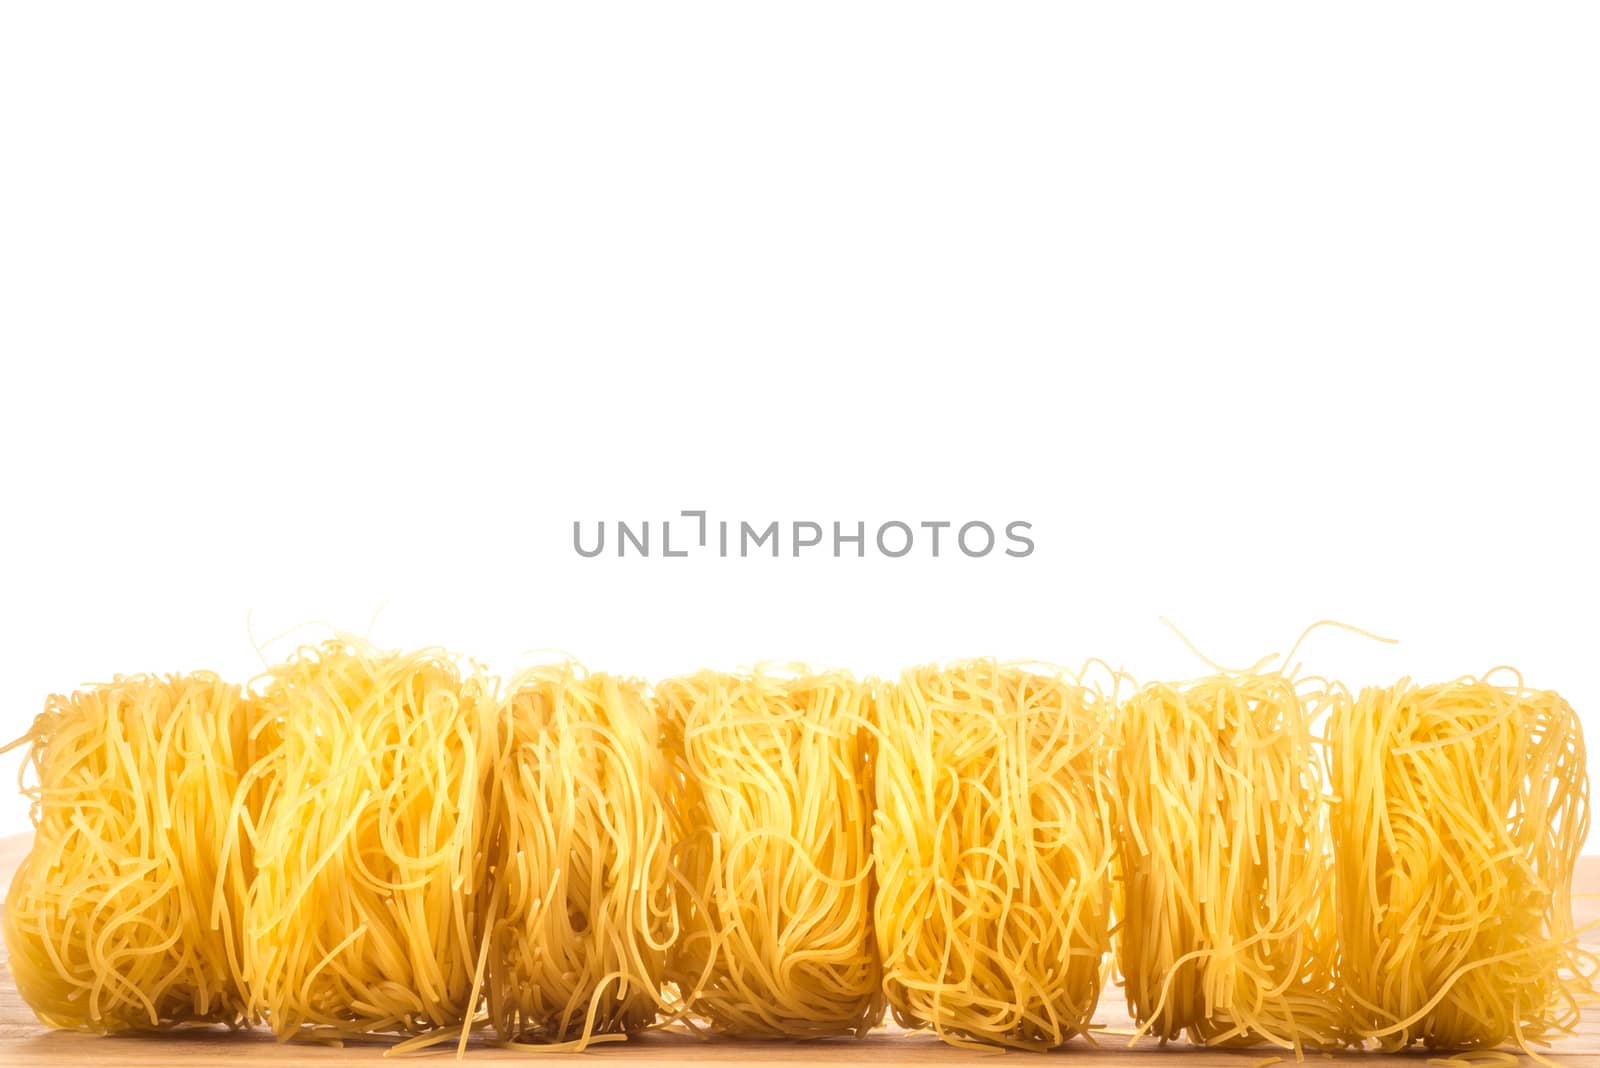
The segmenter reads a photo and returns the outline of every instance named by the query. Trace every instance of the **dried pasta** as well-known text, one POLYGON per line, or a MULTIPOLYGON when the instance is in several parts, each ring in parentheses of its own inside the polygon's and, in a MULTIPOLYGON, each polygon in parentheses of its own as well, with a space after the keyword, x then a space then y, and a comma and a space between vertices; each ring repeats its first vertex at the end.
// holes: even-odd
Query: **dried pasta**
POLYGON ((243 915, 251 1010, 283 1037, 448 1033, 471 1024, 489 894, 485 831, 493 704, 481 679, 464 675, 453 658, 437 650, 392 654, 348 638, 305 649, 268 671, 259 700, 268 726, 280 738, 255 770, 262 799, 254 847, 256 871, 243 915))
POLYGON ((1066 676, 1040 674, 987 660, 909 670, 879 701, 874 852, 878 883, 874 922, 887 999, 896 1020, 907 1027, 928 1028, 952 1043, 1050 1049, 1087 1030, 1101 991, 1103 957, 1109 947, 1112 840, 1108 809, 1109 786, 1101 742, 1110 706, 1101 694, 1066 676))
POLYGON ((1118 958, 1129 1008, 1141 1031, 1168 1040, 1185 1033, 1204 1045, 1272 1045, 1292 1050, 1341 1044, 1341 1016, 1335 991, 1335 940, 1327 813, 1311 726, 1323 695, 1279 672, 1226 672, 1184 684, 1154 683, 1140 688, 1119 707, 1115 763, 1120 812, 1118 827, 1118 958))
POLYGON ((240 1026, 249 1019, 242 969, 239 910, 249 878, 249 859, 241 844, 241 823, 248 819, 240 779, 252 762, 254 706, 236 686, 207 673, 122 677, 68 696, 53 696, 27 736, 34 842, 15 874, 4 907, 4 933, 18 990, 42 1021, 53 1027, 110 1032, 209 1022, 240 1026))
POLYGON ((885 1016, 959 1046, 1045 1050, 1102 1035, 1269 1049, 1258 1065, 1348 1046, 1395 1052, 1420 1043, 1439 1064, 1507 1064, 1575 1030, 1600 968, 1572 923, 1572 880, 1590 816, 1582 724, 1568 703, 1511 672, 1359 690, 1263 665, 1171 684, 979 660, 905 670, 894 683, 781 665, 644 682, 558 662, 502 680, 437 648, 397 653, 342 635, 296 651, 244 688, 212 674, 126 676, 51 699, 22 739, 35 842, 13 878, 1 922, 18 991, 46 1025, 107 1033, 266 1023, 279 1037, 325 1042, 380 1035, 401 1053, 474 1037, 536 1052, 575 1052, 665 1026, 752 1039, 818 1039, 867 1033, 885 1016), (1102 986, 1119 972, 1136 1031, 1096 1024, 1102 986))
POLYGON ((668 871, 667 765, 658 745, 656 713, 642 681, 584 672, 572 664, 534 668, 511 680, 498 712, 494 758, 496 842, 493 849, 497 900, 489 948, 489 1015, 500 1037, 509 1043, 582 1050, 594 1042, 619 1040, 652 1024, 667 1003, 662 987, 666 950, 678 933, 675 903, 668 871))
POLYGON ((1554 692, 1530 689, 1514 671, 1499 669, 1483 677, 1419 686, 1406 679, 1389 688, 1369 688, 1335 708, 1329 726, 1332 781, 1336 793, 1333 826, 1340 903, 1338 917, 1346 1007, 1355 1038, 1391 1052, 1419 1042, 1430 1048, 1476 1050, 1511 1042, 1526 1050, 1574 1028, 1581 999, 1592 995, 1593 957, 1579 948, 1570 910, 1571 880, 1589 818, 1585 753, 1579 721, 1570 706, 1554 692))
POLYGON ((871 937, 871 741, 866 729, 872 691, 843 672, 735 676, 705 672, 667 681, 658 686, 667 752, 673 764, 675 867, 682 875, 683 932, 668 953, 668 979, 693 995, 686 1008, 714 1030, 738 1036, 806 1038, 865 1032, 881 1017, 880 975, 871 937))

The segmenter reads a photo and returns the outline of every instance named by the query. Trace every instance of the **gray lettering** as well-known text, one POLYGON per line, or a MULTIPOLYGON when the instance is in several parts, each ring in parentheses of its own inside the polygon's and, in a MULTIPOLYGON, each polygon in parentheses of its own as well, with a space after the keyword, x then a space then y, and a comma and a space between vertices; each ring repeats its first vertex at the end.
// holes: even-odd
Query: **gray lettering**
POLYGON ((1035 546, 1032 539, 1024 535, 1017 533, 1018 529, 1025 530, 1031 530, 1031 523, 1024 521, 1012 521, 1006 528, 1007 537, 1025 547, 1020 550, 1008 548, 1006 554, 1015 557, 1026 557, 1033 553, 1035 546))
POLYGON ((642 532, 642 537, 636 537, 625 521, 618 520, 616 524, 618 535, 618 557, 626 556, 626 544, 631 542, 640 555, 645 557, 649 557, 649 522, 645 521, 641 524, 642 532))
POLYGON ((865 557, 865 522, 857 522, 857 533, 852 536, 842 534, 842 524, 836 521, 833 524, 833 555, 837 557, 841 556, 842 545, 846 542, 853 542, 857 545, 857 557, 865 557))
POLYGON ((597 556, 603 551, 605 542, 605 523, 602 521, 597 524, 598 539, 594 550, 587 550, 582 546, 580 533, 581 525, 580 521, 573 521, 573 540, 574 548, 581 557, 592 558, 597 556))
POLYGON ((793 525, 793 556, 800 556, 802 548, 815 546, 821 543, 823 535, 823 529, 820 524, 808 521, 796 521, 793 525), (808 539, 802 538, 801 532, 803 528, 814 532, 814 536, 808 539))
POLYGON ((753 527, 747 522, 741 521, 741 533, 740 537, 741 551, 741 556, 748 556, 752 536, 757 549, 761 546, 770 538, 772 550, 771 555, 776 558, 779 554, 778 523, 775 519, 758 535, 753 527))
MULTIPOLYGON (((872 539, 878 555, 893 559, 904 558, 918 549, 918 529, 926 532, 929 556, 937 558, 943 554, 942 534, 954 529, 960 553, 970 558, 988 557, 999 547, 995 525, 977 519, 959 524, 951 520, 885 521, 875 526, 872 539)), ((582 520, 573 520, 573 550, 584 559, 603 556, 609 537, 615 537, 616 556, 651 556, 651 521, 596 520, 594 545, 585 545, 582 520), (609 536, 607 526, 616 528, 609 536)), ((768 550, 773 558, 781 557, 785 521, 773 520, 762 526, 739 520, 715 520, 718 556, 726 559, 730 554, 730 525, 734 528, 738 557, 749 557, 768 550)), ((841 559, 852 544, 859 559, 868 556, 867 522, 832 522, 832 557, 841 559)), ((1037 550, 1032 521, 1013 520, 1003 524, 1004 554, 1017 559, 1032 556, 1037 550)), ((786 523, 792 540, 791 556, 799 558, 806 549, 826 546, 826 521, 794 520, 786 523)), ((671 519, 662 519, 659 556, 681 558, 694 555, 693 534, 689 546, 673 547, 671 519)), ((683 510, 678 515, 698 522, 698 547, 708 549, 712 523, 706 510, 683 510)), ((680 539, 683 525, 679 520, 680 539)))
POLYGON ((911 528, 905 523, 898 521, 890 521, 880 526, 877 532, 876 541, 879 550, 883 555, 893 558, 898 558, 904 556, 912 549, 913 535, 911 528), (885 532, 893 528, 897 528, 904 533, 904 545, 897 551, 891 551, 887 546, 885 540, 885 532))
POLYGON ((694 517, 698 518, 699 524, 699 545, 704 548, 707 543, 707 513, 703 510, 686 510, 679 513, 685 517, 694 517))
POLYGON ((958 543, 962 552, 969 557, 984 557, 994 548, 995 540, 994 530, 987 523, 980 521, 972 521, 962 526, 958 533, 958 543), (975 528, 981 529, 986 537, 987 542, 981 551, 974 551, 967 546, 967 533, 975 528))
POLYGON ((685 557, 689 554, 687 549, 674 551, 670 545, 670 521, 664 520, 662 531, 662 555, 665 557, 685 557))

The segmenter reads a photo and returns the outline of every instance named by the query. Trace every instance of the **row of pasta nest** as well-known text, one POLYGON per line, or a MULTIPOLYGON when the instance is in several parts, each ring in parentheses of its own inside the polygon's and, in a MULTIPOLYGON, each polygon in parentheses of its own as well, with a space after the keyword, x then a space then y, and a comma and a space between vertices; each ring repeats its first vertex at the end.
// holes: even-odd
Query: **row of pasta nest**
POLYGON ((1108 1038, 1095 1019, 1103 986, 1118 974, 1138 1033, 1210 1045, 1369 1049, 1535 1047, 1573 1028, 1595 970, 1572 925, 1571 878, 1589 815, 1580 723, 1557 694, 1527 688, 1514 673, 1360 690, 1257 667, 1143 687, 1098 666, 1079 673, 981 660, 910 670, 891 683, 789 667, 646 682, 555 664, 501 682, 439 650, 394 654, 345 638, 302 649, 245 689, 211 674, 125 677, 50 700, 25 740, 36 837, 9 890, 3 927, 18 990, 46 1025, 106 1032, 218 1023, 315 1040, 391 1035, 402 1050, 480 1036, 504 1044, 573 1049, 667 1025, 732 1036, 808 1038, 866 1033, 885 1019, 955 1042, 1039 1049, 1108 1038))

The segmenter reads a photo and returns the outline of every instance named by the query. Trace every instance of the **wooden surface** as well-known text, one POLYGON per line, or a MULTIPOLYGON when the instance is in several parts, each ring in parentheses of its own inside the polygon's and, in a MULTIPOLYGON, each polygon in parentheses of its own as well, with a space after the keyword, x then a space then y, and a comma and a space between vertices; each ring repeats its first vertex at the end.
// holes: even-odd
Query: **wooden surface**
MULTIPOLYGON (((35 1066, 176 1066, 236 1061, 280 1065, 293 1064, 398 1063, 383 1056, 388 1043, 348 1044, 342 1049, 277 1042, 265 1032, 231 1033, 224 1030, 199 1030, 170 1035, 106 1037, 48 1030, 38 1023, 18 995, 8 969, 0 968, 0 1068, 35 1066)), ((952 1048, 925 1034, 890 1033, 885 1030, 861 1040, 845 1039, 806 1043, 707 1041, 683 1034, 653 1033, 622 1043, 602 1045, 580 1055, 508 1051, 476 1044, 468 1049, 467 1065, 565 1061, 572 1065, 603 1060, 633 1068, 664 1064, 728 1064, 760 1062, 787 1066, 873 1064, 889 1066, 935 1064, 991 1065, 1002 1059, 1022 1068, 1039 1057, 1035 1054, 974 1052, 952 1048)), ((1268 1049, 1241 1051, 1199 1050, 1179 1044, 1163 1048, 1148 1040, 1126 1049, 1127 1038, 1107 1034, 1095 1049, 1080 1039, 1048 1057, 1069 1057, 1073 1063, 1111 1068, 1248 1068, 1279 1051, 1268 1049)), ((1585 1019, 1579 1034, 1552 1047, 1552 1057, 1570 1068, 1600 1068, 1600 1010, 1585 1019)), ((1600 857, 1584 858, 1578 871, 1579 894, 1575 907, 1581 923, 1600 919, 1600 857)), ((1400 1065, 1424 1068, 1428 1055, 1420 1051, 1396 1056, 1345 1052, 1332 1058, 1352 1066, 1400 1065)), ((0 887, 9 886, 11 874, 27 847, 27 836, 0 838, 0 887)), ((1119 988, 1110 990, 1096 1019, 1113 1028, 1129 1027, 1119 988)), ((440 1064, 453 1063, 454 1047, 409 1056, 440 1064)), ((1322 1055, 1310 1054, 1307 1068, 1326 1062, 1322 1055)), ((1293 1059, 1286 1056, 1280 1068, 1289 1068, 1293 1059)))

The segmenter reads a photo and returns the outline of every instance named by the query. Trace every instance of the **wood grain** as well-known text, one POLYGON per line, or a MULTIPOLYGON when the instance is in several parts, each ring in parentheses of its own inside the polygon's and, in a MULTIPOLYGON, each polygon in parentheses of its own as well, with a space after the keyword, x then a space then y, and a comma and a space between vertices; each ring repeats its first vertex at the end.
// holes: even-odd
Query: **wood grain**
MULTIPOLYGON (((271 1065, 385 1063, 386 1042, 352 1043, 341 1049, 277 1042, 262 1032, 233 1033, 216 1028, 171 1034, 105 1037, 47 1030, 37 1022, 18 994, 8 969, 0 968, 0 1068, 63 1066, 150 1068, 236 1061, 271 1065)), ((994 1064, 997 1057, 1025 1066, 1037 1054, 972 1052, 949 1047, 930 1036, 883 1029, 862 1040, 846 1039, 804 1043, 705 1041, 684 1034, 655 1033, 624 1043, 605 1045, 581 1055, 527 1053, 474 1044, 467 1055, 469 1064, 607 1060, 631 1068, 659 1065, 764 1063, 798 1068, 869 1063, 886 1066, 994 1064)), ((1124 1038, 1105 1036, 1097 1049, 1078 1039, 1055 1056, 1070 1057, 1075 1064, 1132 1068, 1206 1068, 1210 1066, 1249 1068, 1276 1051, 1210 1051, 1143 1041, 1129 1049, 1124 1038)), ((1554 1058, 1570 1068, 1600 1068, 1600 1012, 1587 1016, 1579 1034, 1552 1047, 1554 1058)), ((1580 895, 1575 905, 1581 923, 1600 920, 1600 856, 1582 860, 1577 878, 1580 895)), ((1426 1053, 1398 1055, 1343 1053, 1331 1059, 1369 1066, 1396 1065, 1425 1068, 1426 1053)), ((0 837, 0 885, 5 887, 28 845, 27 836, 0 837)), ((1130 1026, 1118 990, 1102 1003, 1099 1019, 1113 1029, 1130 1026)), ((452 1059, 453 1048, 411 1056, 442 1063, 452 1059)), ((1321 1055, 1310 1055, 1309 1066, 1323 1061, 1321 1055)))

